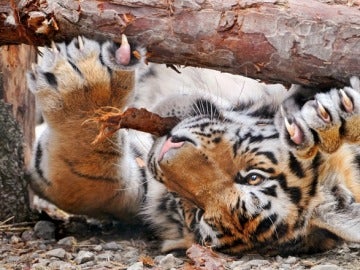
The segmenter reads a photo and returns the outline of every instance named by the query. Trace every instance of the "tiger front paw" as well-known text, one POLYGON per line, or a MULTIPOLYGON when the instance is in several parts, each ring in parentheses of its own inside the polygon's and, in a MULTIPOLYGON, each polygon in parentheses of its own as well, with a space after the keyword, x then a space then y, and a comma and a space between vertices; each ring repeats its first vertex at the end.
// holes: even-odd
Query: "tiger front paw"
POLYGON ((83 120, 91 114, 97 109, 103 106, 110 106, 118 108, 122 108, 133 91, 135 77, 134 72, 138 65, 146 58, 143 50, 139 50, 140 60, 133 55, 130 47, 124 34, 121 46, 109 41, 102 44, 96 41, 81 37, 75 39, 67 45, 64 43, 57 44, 53 43, 51 48, 46 48, 40 63, 32 66, 32 71, 27 74, 29 88, 36 96, 37 103, 42 110, 45 119, 49 125, 59 122, 72 121, 76 119, 83 120))
POLYGON ((281 111, 282 124, 280 124, 281 128, 280 132, 290 149, 292 149, 305 156, 310 156, 316 152, 317 147, 322 151, 328 153, 332 153, 336 151, 344 141, 355 143, 360 141, 360 107, 360 84, 358 78, 354 77, 351 80, 352 87, 346 87, 342 89, 333 89, 328 92, 316 94, 313 99, 306 101, 303 106, 297 107, 291 98, 287 100, 282 104, 281 111))

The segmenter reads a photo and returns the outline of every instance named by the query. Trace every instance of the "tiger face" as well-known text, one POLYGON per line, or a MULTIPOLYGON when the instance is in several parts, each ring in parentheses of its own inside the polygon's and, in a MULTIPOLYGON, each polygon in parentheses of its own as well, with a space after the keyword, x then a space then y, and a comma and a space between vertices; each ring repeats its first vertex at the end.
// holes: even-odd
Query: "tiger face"
MULTIPOLYGON (((349 178, 345 170, 354 170, 351 177, 358 174, 358 168, 353 167, 354 161, 347 146, 330 155, 325 151, 321 151, 313 138, 306 138, 308 130, 295 124, 297 120, 292 118, 293 124, 299 129, 295 139, 291 137, 289 126, 279 121, 289 121, 279 112, 279 107, 270 107, 253 110, 250 105, 246 108, 239 109, 232 107, 230 111, 214 104, 207 100, 202 100, 202 106, 208 110, 198 112, 185 119, 174 128, 168 136, 158 139, 149 154, 149 168, 157 180, 165 185, 169 190, 194 207, 184 208, 184 217, 188 211, 194 213, 189 220, 185 220, 187 226, 195 233, 197 240, 226 252, 237 253, 247 250, 256 250, 262 252, 274 252, 284 254, 325 250, 335 245, 339 235, 336 231, 318 226, 317 217, 314 213, 319 206, 328 203, 324 196, 353 188, 353 192, 341 195, 337 194, 329 200, 338 206, 341 201, 354 202, 354 194, 359 192, 359 183, 349 178), (338 163, 339 160, 349 160, 348 168, 338 168, 336 173, 327 165, 338 163), (338 178, 330 183, 331 174, 336 174, 338 178), (346 187, 351 180, 352 184, 346 187)), ((293 103, 291 97, 284 105, 293 103)), ((317 96, 321 101, 324 96, 317 96)), ((311 112, 304 111, 305 116, 311 112)), ((322 122, 320 131, 324 130, 322 122)), ((318 136, 316 140, 325 139, 318 136)), ((329 128, 335 125, 330 123, 329 128)), ((288 111, 289 115, 294 112, 288 111)))

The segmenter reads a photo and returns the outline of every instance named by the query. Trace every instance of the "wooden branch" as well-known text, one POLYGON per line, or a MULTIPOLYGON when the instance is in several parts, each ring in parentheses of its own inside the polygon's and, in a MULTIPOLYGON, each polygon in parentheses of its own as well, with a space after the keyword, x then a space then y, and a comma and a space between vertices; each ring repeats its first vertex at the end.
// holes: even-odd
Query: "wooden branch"
POLYGON ((116 108, 106 107, 97 111, 95 116, 83 123, 86 124, 93 122, 97 123, 99 126, 99 132, 97 136, 92 143, 93 144, 99 143, 112 135, 121 128, 132 129, 145 132, 157 136, 163 136, 167 134, 180 120, 176 117, 162 117, 155 113, 150 112, 143 108, 139 109, 135 108, 129 108, 123 112, 116 108))
POLYGON ((322 87, 347 84, 351 75, 360 76, 360 13, 358 0, 352 1, 352 5, 327 4, 319 0, 234 0, 224 1, 212 0, 192 1, 170 0, 79 1, 71 0, 23 0, 21 6, 14 4, 15 0, 0 0, 0 43, 26 43, 38 45, 48 43, 50 39, 59 40, 69 39, 78 35, 82 35, 94 38, 109 38, 120 40, 121 33, 125 32, 131 41, 145 45, 152 54, 149 60, 162 63, 182 64, 212 68, 273 82, 297 83, 322 87))

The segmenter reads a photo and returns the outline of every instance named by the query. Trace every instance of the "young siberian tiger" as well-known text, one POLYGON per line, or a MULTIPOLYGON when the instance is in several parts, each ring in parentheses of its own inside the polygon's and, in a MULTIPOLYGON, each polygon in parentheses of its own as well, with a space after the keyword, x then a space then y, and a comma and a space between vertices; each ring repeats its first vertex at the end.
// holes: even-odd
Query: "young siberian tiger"
POLYGON ((67 45, 60 43, 44 52, 43 61, 28 74, 28 84, 42 110, 47 127, 38 140, 34 150, 31 187, 40 195, 66 211, 100 218, 107 217, 125 220, 140 216, 163 241, 162 250, 185 249, 195 242, 210 245, 224 252, 238 253, 250 250, 283 254, 320 251, 334 247, 339 240, 360 241, 360 117, 360 90, 358 78, 352 78, 352 86, 315 94, 315 91, 299 87, 287 92, 278 86, 266 86, 242 77, 191 68, 184 68, 181 75, 160 65, 145 65, 134 58, 129 59, 130 53, 125 40, 120 48, 112 42, 100 43, 80 37, 67 45), (97 126, 83 123, 104 105, 122 109, 133 106, 145 107, 164 116, 177 116, 181 120, 167 136, 156 138, 142 132, 131 130, 121 130, 106 141, 95 145, 91 144, 98 132, 97 126), (203 92, 190 90, 207 84, 203 92))

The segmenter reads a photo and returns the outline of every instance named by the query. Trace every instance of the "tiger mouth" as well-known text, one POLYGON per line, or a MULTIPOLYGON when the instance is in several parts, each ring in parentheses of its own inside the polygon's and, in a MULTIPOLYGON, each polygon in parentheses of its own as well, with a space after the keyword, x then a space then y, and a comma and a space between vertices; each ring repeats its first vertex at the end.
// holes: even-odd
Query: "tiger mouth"
POLYGON ((162 144, 157 160, 159 162, 161 162, 164 158, 169 157, 169 158, 175 154, 178 149, 184 146, 184 144, 189 143, 195 146, 196 146, 196 143, 192 140, 186 137, 181 137, 174 135, 166 139, 166 141, 162 144))
POLYGON ((158 162, 160 162, 165 158, 163 157, 168 156, 176 150, 184 145, 185 141, 178 141, 178 142, 173 140, 173 137, 169 137, 163 144, 160 151, 158 158, 158 162))

